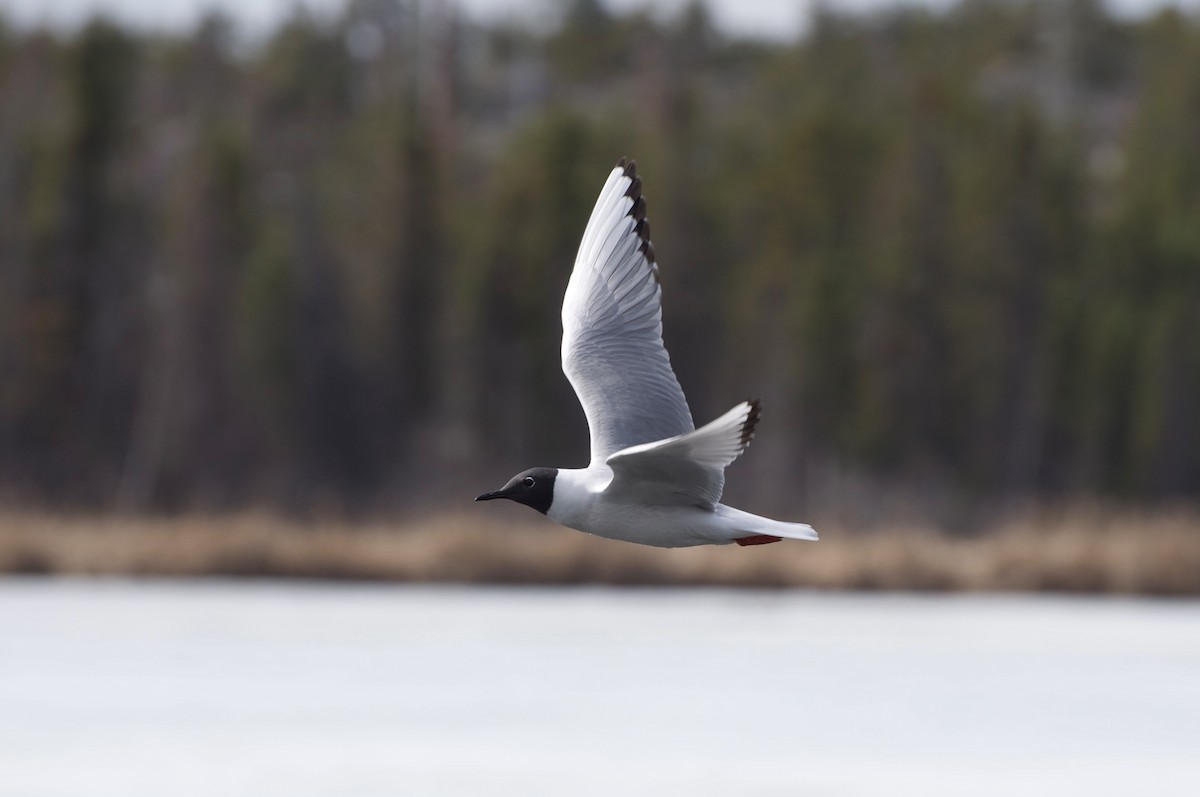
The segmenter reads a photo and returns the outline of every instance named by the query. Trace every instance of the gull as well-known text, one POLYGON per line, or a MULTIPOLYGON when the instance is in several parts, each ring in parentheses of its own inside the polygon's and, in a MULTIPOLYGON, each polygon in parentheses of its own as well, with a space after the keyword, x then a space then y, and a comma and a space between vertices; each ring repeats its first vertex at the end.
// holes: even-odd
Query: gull
POLYGON ((503 488, 480 495, 474 500, 508 499, 533 508, 561 525, 605 538, 667 548, 714 544, 759 545, 787 539, 818 540, 816 532, 808 524, 781 522, 720 504, 727 468, 748 446, 762 413, 758 400, 747 400, 697 430, 662 339, 661 289, 641 181, 633 161, 622 158, 609 174, 585 229, 562 305, 562 367, 583 408, 591 434, 590 466, 580 469, 538 467, 519 472, 503 488))

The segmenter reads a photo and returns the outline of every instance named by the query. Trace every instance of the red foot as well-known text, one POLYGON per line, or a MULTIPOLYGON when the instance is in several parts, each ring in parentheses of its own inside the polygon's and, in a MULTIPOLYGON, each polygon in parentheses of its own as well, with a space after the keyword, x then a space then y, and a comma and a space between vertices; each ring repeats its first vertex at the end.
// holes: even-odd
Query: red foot
POLYGON ((754 535, 742 538, 738 538, 734 540, 739 546, 745 546, 769 544, 781 541, 782 538, 769 535, 754 535))

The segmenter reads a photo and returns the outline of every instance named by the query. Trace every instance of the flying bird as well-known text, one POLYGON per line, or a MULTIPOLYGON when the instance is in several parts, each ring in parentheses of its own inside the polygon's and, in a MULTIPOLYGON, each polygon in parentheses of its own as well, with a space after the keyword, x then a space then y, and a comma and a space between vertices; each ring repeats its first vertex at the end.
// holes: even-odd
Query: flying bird
POLYGON ((562 525, 603 537, 660 547, 679 547, 736 542, 741 545, 769 544, 783 539, 818 540, 818 535, 810 525, 776 521, 721 504, 726 468, 747 448, 762 413, 758 400, 745 401, 697 430, 662 339, 661 289, 642 187, 634 162, 623 158, 609 174, 584 231, 562 306, 562 366, 584 409, 591 437, 591 462, 583 469, 536 467, 517 474, 503 488, 477 496, 476 501, 505 498, 532 507, 562 525))

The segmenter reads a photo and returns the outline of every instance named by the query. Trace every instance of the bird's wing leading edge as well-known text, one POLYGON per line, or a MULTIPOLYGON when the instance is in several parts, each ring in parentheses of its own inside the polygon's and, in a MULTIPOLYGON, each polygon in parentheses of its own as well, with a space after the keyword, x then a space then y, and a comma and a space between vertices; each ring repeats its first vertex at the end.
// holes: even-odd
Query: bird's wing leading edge
POLYGON ((591 463, 598 464, 622 449, 684 434, 694 429, 691 414, 662 341, 661 292, 641 187, 634 163, 622 160, 609 175, 586 226, 562 307, 563 330, 562 351, 563 369, 583 407, 591 432, 591 463))
POLYGON ((636 446, 612 454, 606 461, 613 471, 612 483, 606 488, 606 494, 620 500, 642 504, 695 506, 707 509, 713 509, 720 499, 724 484, 724 471, 748 446, 761 415, 760 404, 756 399, 741 403, 725 414, 695 431, 669 439, 636 446))

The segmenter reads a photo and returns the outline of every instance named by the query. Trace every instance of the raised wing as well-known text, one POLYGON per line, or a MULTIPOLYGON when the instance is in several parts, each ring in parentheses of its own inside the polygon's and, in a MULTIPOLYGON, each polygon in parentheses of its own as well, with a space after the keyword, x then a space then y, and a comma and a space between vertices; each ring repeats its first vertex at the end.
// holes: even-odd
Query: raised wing
POLYGON ((613 472, 613 479, 604 492, 613 499, 639 504, 696 506, 712 510, 719 501, 724 487, 724 471, 748 446, 761 414, 759 401, 753 400, 741 403, 719 418, 695 431, 665 440, 639 445, 615 453, 606 460, 613 472))
POLYGON ((662 342, 661 293, 636 163, 622 159, 608 176, 585 230, 563 303, 562 366, 583 407, 590 428, 592 464, 602 463, 614 451, 683 434, 694 429, 691 414, 662 342))

